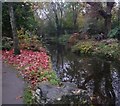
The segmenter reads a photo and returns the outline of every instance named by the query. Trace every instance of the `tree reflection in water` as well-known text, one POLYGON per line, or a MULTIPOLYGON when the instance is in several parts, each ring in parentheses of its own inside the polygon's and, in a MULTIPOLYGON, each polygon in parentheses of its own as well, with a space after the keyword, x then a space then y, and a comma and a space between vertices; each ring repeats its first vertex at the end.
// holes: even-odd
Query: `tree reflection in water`
POLYGON ((112 80, 110 68, 110 62, 99 60, 95 58, 96 59, 92 59, 92 65, 91 63, 92 69, 92 71, 90 75, 86 77, 84 83, 82 84, 82 88, 85 88, 85 84, 89 82, 91 80, 93 80, 94 81, 93 86, 94 86, 93 90, 93 94, 92 99, 93 104, 102 104, 115 105, 115 95, 112 84, 112 80), (101 88, 102 84, 102 83, 104 79, 104 89, 101 89, 102 87, 101 88))
POLYGON ((50 53, 51 53, 54 66, 53 67, 56 71, 58 75, 61 79, 63 81, 68 81, 73 82, 77 84, 79 88, 84 89, 86 89, 87 92, 93 102, 93 104, 102 104, 105 106, 110 106, 110 105, 114 106, 116 101, 116 96, 114 91, 112 82, 113 82, 111 71, 111 62, 103 60, 103 59, 94 58, 88 57, 83 57, 77 56, 69 51, 66 51, 64 47, 65 46, 61 46, 57 45, 56 47, 51 49, 50 53))

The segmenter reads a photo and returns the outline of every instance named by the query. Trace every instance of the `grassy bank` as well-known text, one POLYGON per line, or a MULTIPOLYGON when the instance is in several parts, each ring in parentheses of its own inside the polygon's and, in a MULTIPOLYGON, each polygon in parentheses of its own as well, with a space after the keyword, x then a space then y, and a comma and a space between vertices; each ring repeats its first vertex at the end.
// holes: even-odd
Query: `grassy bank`
POLYGON ((120 60, 120 47, 118 41, 115 39, 108 39, 100 41, 90 40, 82 40, 77 43, 77 44, 72 47, 72 52, 74 52, 80 54, 93 56, 104 57, 102 58, 113 59, 120 60))

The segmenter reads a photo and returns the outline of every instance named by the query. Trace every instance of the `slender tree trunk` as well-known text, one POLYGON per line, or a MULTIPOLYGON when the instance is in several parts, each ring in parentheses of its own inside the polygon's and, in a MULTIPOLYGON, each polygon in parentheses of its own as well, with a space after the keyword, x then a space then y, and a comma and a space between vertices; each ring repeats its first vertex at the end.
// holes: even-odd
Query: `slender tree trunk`
POLYGON ((60 31, 60 27, 58 17, 56 12, 55 15, 56 18, 55 19, 56 25, 57 35, 59 39, 60 31))
POLYGON ((105 32, 105 38, 107 38, 107 34, 110 32, 111 28, 111 16, 107 16, 105 19, 105 23, 104 21, 105 25, 105 29, 106 27, 104 34, 105 32))
POLYGON ((73 27, 73 33, 76 32, 77 27, 76 23, 77 25, 77 13, 76 4, 74 4, 72 5, 73 13, 73 25, 74 29, 73 27))
POLYGON ((106 27, 105 33, 107 39, 107 35, 111 30, 111 19, 112 15, 111 11, 113 7, 114 3, 107 3, 106 13, 105 22, 105 29, 106 27))
POLYGON ((77 27, 76 23, 77 25, 77 14, 75 13, 73 13, 73 24, 74 28, 73 29, 73 33, 76 32, 77 27))
POLYGON ((52 2, 51 4, 52 4, 54 15, 55 13, 55 18, 56 30, 57 36, 59 39, 60 31, 60 23, 58 18, 56 6, 57 4, 52 2))
POLYGON ((9 10, 10 20, 12 31, 14 44, 14 53, 15 55, 20 54, 19 43, 17 33, 15 20, 13 7, 13 3, 9 3, 9 10))
MULTIPOLYGON (((120 29, 120 3, 119 1, 118 8, 119 6, 118 13, 118 26, 120 29)), ((120 47, 120 30, 119 28, 117 38, 119 42, 119 49, 120 47)))

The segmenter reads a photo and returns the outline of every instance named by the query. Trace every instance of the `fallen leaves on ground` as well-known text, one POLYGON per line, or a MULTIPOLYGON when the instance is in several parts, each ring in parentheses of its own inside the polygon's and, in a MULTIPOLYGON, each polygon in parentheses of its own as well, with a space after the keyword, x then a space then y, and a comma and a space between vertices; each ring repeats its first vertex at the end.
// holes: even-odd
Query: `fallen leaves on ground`
POLYGON ((17 68, 22 76, 23 77, 26 79, 27 79, 27 81, 34 85, 35 84, 38 82, 39 82, 39 78, 42 73, 43 73, 42 70, 49 70, 50 66, 49 65, 49 57, 46 52, 39 52, 37 51, 35 52, 31 50, 20 50, 21 54, 19 55, 14 55, 14 51, 12 50, 9 51, 5 50, 6 51, 2 51, 2 59, 6 61, 10 64, 11 64, 17 68))
POLYGON ((17 100, 23 97, 21 96, 17 96, 16 99, 17 100))

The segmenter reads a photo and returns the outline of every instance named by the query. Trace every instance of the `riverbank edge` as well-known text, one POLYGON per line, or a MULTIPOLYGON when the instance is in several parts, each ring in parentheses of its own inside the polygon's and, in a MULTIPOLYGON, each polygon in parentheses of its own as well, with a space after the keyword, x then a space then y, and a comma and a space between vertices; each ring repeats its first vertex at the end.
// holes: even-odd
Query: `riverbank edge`
POLYGON ((84 40, 80 41, 74 45, 72 46, 71 47, 71 51, 76 54, 78 55, 93 56, 99 57, 102 58, 109 60, 115 60, 120 61, 120 42, 119 42, 115 39, 108 39, 100 41, 96 41, 91 39, 89 40, 84 40))
MULTIPOLYGON (((33 88, 32 89, 32 85, 26 80, 21 76, 19 72, 17 73, 18 77, 22 78, 25 82, 26 84, 24 91, 23 100, 24 104, 28 104, 29 105, 34 104, 35 99, 34 101, 35 98, 34 97, 34 93, 38 85, 43 82, 48 82, 52 85, 59 86, 60 80, 57 75, 56 72, 52 69, 52 65, 51 58, 48 54, 49 62, 49 68, 50 66, 49 70, 45 70, 45 68, 43 71, 49 72, 47 71, 51 72, 47 74, 49 75, 53 74, 54 76, 53 80, 55 78, 57 82, 54 82, 45 80, 41 82, 40 82, 33 88)), ((14 64, 15 65, 9 64, 7 60, 3 60, 2 58, 2 62, 6 64, 12 68, 16 70, 20 71, 20 69, 18 70, 16 65, 14 64)))

